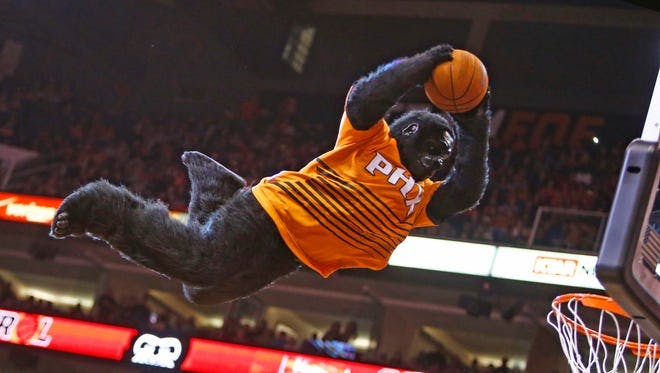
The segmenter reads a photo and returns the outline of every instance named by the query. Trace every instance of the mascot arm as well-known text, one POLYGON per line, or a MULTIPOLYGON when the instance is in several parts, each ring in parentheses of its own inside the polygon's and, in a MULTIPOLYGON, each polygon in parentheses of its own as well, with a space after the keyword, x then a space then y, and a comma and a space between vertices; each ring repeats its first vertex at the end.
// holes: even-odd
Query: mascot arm
POLYGON ((427 214, 435 224, 439 224, 445 219, 453 215, 470 209, 476 206, 482 197, 488 182, 488 141, 490 130, 491 115, 490 106, 490 91, 488 91, 482 102, 474 109, 469 112, 461 114, 451 114, 460 126, 457 152, 453 167, 445 183, 433 195, 427 208, 427 214))
POLYGON ((365 130, 377 123, 405 92, 416 85, 424 83, 429 77, 435 66, 443 62, 451 60, 452 46, 443 43, 411 57, 400 58, 381 66, 366 76, 361 78, 354 84, 349 93, 346 102, 346 113, 353 127, 359 130, 365 130))

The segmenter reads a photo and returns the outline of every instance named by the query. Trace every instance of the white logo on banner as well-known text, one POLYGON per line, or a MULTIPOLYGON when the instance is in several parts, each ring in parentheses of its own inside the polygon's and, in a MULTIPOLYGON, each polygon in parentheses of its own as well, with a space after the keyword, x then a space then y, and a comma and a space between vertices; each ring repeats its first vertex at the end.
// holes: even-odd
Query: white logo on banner
POLYGON ((180 357, 182 350, 181 342, 177 338, 171 337, 167 337, 161 338, 151 334, 142 334, 135 342, 133 346, 133 351, 134 355, 130 361, 134 363, 174 369, 175 365, 175 361, 180 357))

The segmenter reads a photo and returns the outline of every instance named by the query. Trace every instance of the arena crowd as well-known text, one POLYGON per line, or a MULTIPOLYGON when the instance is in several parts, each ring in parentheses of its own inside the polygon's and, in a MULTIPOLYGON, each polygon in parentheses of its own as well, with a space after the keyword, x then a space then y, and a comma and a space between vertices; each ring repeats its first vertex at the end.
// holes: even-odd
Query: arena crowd
MULTIPOLYGON (((300 114, 305 103, 292 96, 281 96, 276 103, 264 103, 257 94, 244 99, 226 103, 220 113, 182 115, 134 113, 87 103, 75 94, 71 86, 52 79, 29 83, 6 81, 0 85, 0 142, 36 151, 41 155, 15 171, 7 188, 13 192, 62 197, 87 182, 102 178, 124 185, 146 197, 162 199, 173 210, 186 211, 189 187, 186 171, 179 159, 183 150, 197 150, 208 154, 254 183, 283 169, 296 169, 333 146, 337 131, 339 112, 336 118, 308 119, 300 114)), ((436 227, 418 230, 416 234, 436 237, 511 245, 527 245, 536 213, 540 206, 607 212, 611 204, 626 141, 610 146, 561 147, 546 141, 538 148, 503 146, 495 135, 491 140, 489 187, 479 206, 436 227)), ((563 249, 591 251, 597 238, 600 221, 594 218, 557 214, 545 214, 537 229, 534 243, 542 246, 563 249)))
MULTIPOLYGON (((110 289, 99 295, 90 311, 85 311, 80 304, 66 308, 56 306, 51 302, 31 296, 19 297, 12 283, 0 277, 0 309, 15 310, 137 328, 143 331, 150 331, 162 336, 197 337, 255 346, 322 356, 329 356, 326 350, 317 347, 326 341, 341 341, 350 344, 356 336, 357 324, 351 320, 333 322, 323 333, 315 333, 301 340, 283 331, 275 331, 263 318, 251 324, 227 317, 220 328, 199 325, 194 317, 184 318, 169 311, 149 309, 148 305, 149 295, 124 297, 119 300, 110 289)), ((505 362, 498 367, 493 365, 483 366, 476 360, 468 367, 440 345, 434 350, 422 351, 411 361, 405 361, 399 353, 392 356, 381 355, 374 359, 367 359, 357 352, 353 360, 432 373, 476 373, 517 372, 508 369, 505 362)))

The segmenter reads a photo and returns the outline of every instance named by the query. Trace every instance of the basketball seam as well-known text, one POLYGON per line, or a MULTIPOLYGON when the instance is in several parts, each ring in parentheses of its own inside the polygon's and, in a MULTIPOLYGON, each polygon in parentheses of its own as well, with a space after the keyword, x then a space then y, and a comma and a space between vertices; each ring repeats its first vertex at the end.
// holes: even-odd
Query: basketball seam
POLYGON ((469 58, 472 62, 472 72, 469 83, 465 89, 465 92, 459 97, 454 97, 454 100, 458 100, 462 98, 467 95, 470 91, 470 88, 474 80, 475 73, 476 69, 476 60, 473 58, 469 58))
MULTIPOLYGON (((477 62, 474 58, 471 58, 473 64, 472 73, 471 77, 470 82, 466 88, 465 92, 459 97, 450 97, 443 94, 440 90, 436 90, 436 95, 443 99, 448 100, 450 105, 454 102, 454 106, 459 105, 463 105, 474 101, 480 98, 480 94, 475 97, 468 100, 458 105, 455 101, 459 100, 467 95, 474 80, 474 77, 478 69, 476 68, 477 62)), ((455 93, 453 83, 453 65, 449 65, 449 69, 450 85, 452 95, 456 94, 455 93)))
MULTIPOLYGON (((452 101, 453 99, 452 97, 444 95, 442 92, 434 79, 433 81, 433 85, 434 85, 436 89, 435 92, 439 97, 448 101, 452 101)), ((452 77, 452 67, 451 62, 448 66, 449 70, 449 79, 450 87, 452 87, 453 80, 452 77)), ((452 90, 452 96, 453 94, 453 88, 452 90)))
POLYGON ((458 106, 455 99, 453 98, 455 94, 454 89, 453 65, 450 64, 449 67, 449 72, 451 93, 452 95, 451 101, 453 104, 455 112, 456 111, 459 111, 458 106))
POLYGON ((479 85, 482 85, 487 81, 487 77, 484 78, 482 71, 484 67, 478 59, 473 57, 468 64, 468 68, 471 68, 470 74, 470 78, 467 85, 461 95, 457 97, 453 97, 457 92, 457 88, 459 88, 454 80, 453 72, 454 64, 450 62, 447 67, 449 78, 445 87, 449 87, 449 92, 452 96, 451 97, 445 96, 436 84, 435 77, 435 72, 428 84, 429 85, 427 94, 436 107, 449 112, 463 112, 472 108, 474 103, 478 103, 484 96, 487 91, 480 88, 477 92, 471 91, 473 84, 476 88, 478 84, 474 80, 478 78, 477 75, 481 78, 479 85), (474 96, 470 97, 472 93, 476 93, 474 96))

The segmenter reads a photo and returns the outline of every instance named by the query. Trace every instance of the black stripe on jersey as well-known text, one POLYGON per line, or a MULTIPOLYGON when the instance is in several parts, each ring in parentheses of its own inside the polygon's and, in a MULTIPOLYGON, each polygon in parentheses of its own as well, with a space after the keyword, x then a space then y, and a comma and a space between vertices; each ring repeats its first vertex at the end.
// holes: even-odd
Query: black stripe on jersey
POLYGON ((376 217, 382 224, 382 226, 393 232, 394 235, 404 238, 408 235, 409 229, 402 227, 398 220, 394 221, 388 216, 386 212, 381 210, 369 197, 356 188, 357 187, 346 181, 322 169, 318 169, 318 171, 321 175, 325 176, 327 181, 335 185, 365 208, 364 209, 376 217), (370 206, 366 206, 362 201, 366 201, 370 206), (388 222, 382 222, 384 221, 377 216, 384 218, 388 222))
POLYGON ((382 220, 357 198, 352 193, 345 191, 341 185, 330 184, 330 182, 324 178, 317 178, 309 180, 318 185, 318 188, 323 188, 325 192, 339 203, 345 210, 349 210, 344 204, 344 203, 350 206, 350 210, 354 211, 362 217, 353 216, 365 227, 368 225, 374 227, 366 230, 376 230, 380 232, 382 237, 386 237, 391 245, 397 246, 405 237, 405 235, 400 234, 390 227, 383 224, 382 220), (364 208, 358 208, 349 198, 353 199, 364 208), (363 211, 364 210, 368 211, 370 215, 373 219, 366 215, 363 211), (393 235, 401 239, 397 240, 392 237, 392 235, 393 235), (387 232, 383 229, 383 228, 387 228, 387 232), (345 193, 341 193, 343 189, 345 193), (375 218, 376 222, 373 221, 375 218))
POLYGON ((349 212, 341 202, 337 200, 318 184, 312 182, 312 180, 307 180, 305 184, 308 186, 303 185, 302 182, 297 182, 304 190, 318 202, 320 207, 322 207, 334 218, 340 222, 352 231, 367 240, 376 244, 385 250, 389 255, 396 246, 379 236, 373 235, 367 227, 355 216, 349 212), (319 201, 307 188, 311 188, 319 196, 326 202, 319 201), (331 206, 335 213, 329 210, 326 206, 331 206), (340 209, 337 205, 341 206, 340 209))
MULTIPOLYGON (((395 217, 398 222, 398 224, 403 225, 413 226, 413 224, 407 222, 401 221, 395 213, 376 195, 367 187, 359 181, 353 181, 365 191, 370 195, 371 195, 374 200, 378 201, 380 205, 386 209, 391 215, 395 217)), ((331 173, 338 179, 342 180, 339 174, 323 161, 319 158, 316 158, 316 161, 331 173)))
MULTIPOLYGON (((358 188, 351 183, 343 179, 335 172, 331 169, 327 170, 318 166, 317 171, 332 181, 342 185, 344 189, 348 188, 370 203, 374 210, 379 212, 394 228, 401 230, 404 236, 407 236, 409 229, 401 226, 407 226, 412 227, 412 224, 405 222, 401 222, 397 216, 376 196, 366 187, 356 182, 358 184, 370 194, 373 198, 358 190, 358 188), (376 204, 372 199, 377 199, 380 205, 384 205, 389 213, 389 215, 378 206, 376 204)), ((373 209, 366 209, 370 211, 373 209)))
POLYGON ((363 252, 369 256, 369 252, 358 246, 365 246, 370 248, 374 252, 380 256, 386 258, 379 250, 363 243, 353 236, 331 222, 308 198, 304 196, 302 192, 289 182, 282 183, 276 182, 274 184, 279 187, 306 211, 311 216, 320 224, 338 238, 350 246, 363 252), (329 224, 330 224, 336 229, 332 229, 322 221, 321 217, 329 224), (340 236, 339 233, 347 237, 354 242, 350 242, 346 239, 340 236), (294 192, 300 196, 299 198, 292 192, 294 192), (313 208, 314 213, 309 207, 313 208), (303 201, 300 198, 304 199, 303 201))
POLYGON ((297 203, 311 216, 315 219, 318 223, 329 231, 339 239, 344 242, 348 245, 369 255, 367 251, 359 247, 357 247, 352 243, 343 238, 330 229, 306 207, 307 206, 295 196, 292 192, 288 190, 285 186, 278 182, 274 182, 273 184, 280 188, 283 192, 287 194, 291 199, 297 203))
POLYGON ((334 213, 319 199, 317 195, 310 190, 304 183, 297 181, 295 186, 290 182, 285 182, 288 186, 296 191, 310 205, 316 208, 316 209, 328 222, 331 225, 343 233, 352 237, 359 236, 364 240, 355 240, 372 249, 384 258, 388 257, 378 250, 378 246, 389 254, 392 252, 387 246, 364 235, 364 234, 347 223, 347 219, 343 219, 334 213), (365 240, 377 246, 375 247, 363 241, 365 240), (351 231, 353 235, 343 229, 346 228, 351 231), (305 192, 307 196, 301 192, 301 190, 305 192), (309 199, 310 196, 313 200, 313 201, 309 199))

